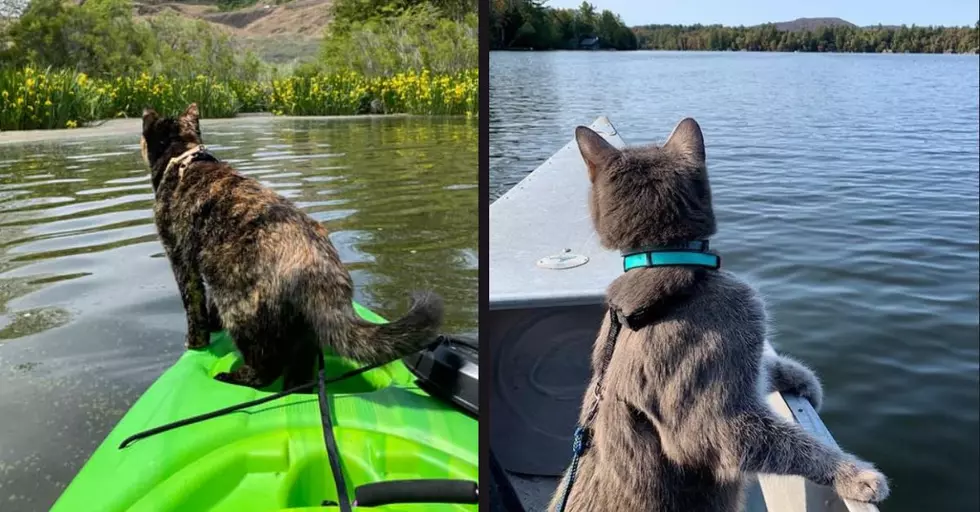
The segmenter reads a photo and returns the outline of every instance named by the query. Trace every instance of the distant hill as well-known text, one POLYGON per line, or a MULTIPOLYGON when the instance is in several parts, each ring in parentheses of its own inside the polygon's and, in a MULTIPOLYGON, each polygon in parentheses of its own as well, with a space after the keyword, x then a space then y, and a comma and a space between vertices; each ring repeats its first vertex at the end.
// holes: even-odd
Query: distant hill
POLYGON ((902 26, 898 25, 881 25, 877 24, 859 27, 855 24, 839 18, 834 17, 826 18, 822 17, 820 18, 799 18, 791 21, 777 22, 773 23, 778 30, 796 32, 809 30, 811 32, 825 27, 842 26, 867 29, 878 28, 897 30, 902 26))
POLYGON ((813 31, 821 29, 825 27, 842 26, 855 28, 858 26, 841 18, 831 17, 822 17, 820 18, 799 18, 791 21, 777 22, 773 23, 777 30, 794 32, 805 31, 813 31))
POLYGON ((243 35, 254 36, 293 35, 309 37, 320 37, 329 21, 331 0, 295 0, 279 5, 272 2, 268 3, 261 0, 253 6, 226 12, 220 12, 215 4, 206 0, 192 1, 138 0, 133 4, 138 15, 152 15, 169 9, 185 17, 201 19, 223 26, 243 35))
POLYGON ((278 5, 273 2, 267 3, 261 0, 253 6, 226 12, 220 12, 214 0, 136 0, 133 5, 137 16, 152 16, 168 10, 187 18, 204 20, 217 26, 256 52, 265 60, 273 62, 288 62, 298 58, 310 57, 316 53, 325 28, 329 24, 331 0, 295 0, 278 5))

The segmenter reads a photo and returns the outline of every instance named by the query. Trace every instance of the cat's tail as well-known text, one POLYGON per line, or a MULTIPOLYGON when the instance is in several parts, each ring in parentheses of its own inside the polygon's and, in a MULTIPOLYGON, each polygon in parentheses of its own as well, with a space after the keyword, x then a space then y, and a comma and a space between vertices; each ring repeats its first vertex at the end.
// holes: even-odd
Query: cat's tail
POLYGON ((395 360, 418 351, 435 342, 444 317, 444 307, 442 298, 433 292, 417 292, 412 294, 412 304, 408 312, 400 318, 389 323, 375 324, 360 318, 350 304, 340 311, 310 311, 311 301, 306 301, 307 317, 311 322, 321 345, 324 349, 365 364, 379 364, 395 360))

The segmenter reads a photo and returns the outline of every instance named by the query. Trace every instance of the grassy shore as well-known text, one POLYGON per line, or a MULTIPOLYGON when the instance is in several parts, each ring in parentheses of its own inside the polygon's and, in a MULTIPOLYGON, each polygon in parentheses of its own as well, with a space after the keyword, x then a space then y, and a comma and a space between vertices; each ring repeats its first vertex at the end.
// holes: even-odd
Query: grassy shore
POLYGON ((405 72, 383 77, 369 77, 353 72, 345 72, 304 76, 294 75, 253 82, 229 80, 223 81, 200 75, 181 77, 143 74, 106 80, 93 79, 84 74, 68 70, 39 69, 28 67, 0 69, 0 130, 24 130, 74 128, 93 121, 123 117, 139 117, 146 106, 152 106, 162 113, 177 113, 192 102, 198 102, 204 118, 227 118, 242 113, 267 112, 277 115, 349 115, 369 113, 451 115, 475 115, 478 110, 478 70, 474 69, 453 74, 433 74, 426 70, 405 72))

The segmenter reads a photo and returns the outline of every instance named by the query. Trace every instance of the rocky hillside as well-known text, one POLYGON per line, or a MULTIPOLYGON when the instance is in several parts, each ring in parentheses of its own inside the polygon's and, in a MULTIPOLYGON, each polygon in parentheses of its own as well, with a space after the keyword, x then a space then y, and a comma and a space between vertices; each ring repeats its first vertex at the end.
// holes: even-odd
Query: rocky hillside
POLYGON ((142 15, 152 15, 168 9, 188 17, 203 19, 229 29, 238 34, 252 36, 295 35, 305 37, 320 37, 330 18, 329 8, 332 0, 296 0, 280 5, 267 4, 260 0, 255 6, 221 13, 215 3, 204 0, 193 2, 178 2, 147 0, 135 2, 137 12, 142 15))
POLYGON ((189 18, 204 20, 227 32, 253 50, 263 59, 273 62, 286 62, 316 54, 324 30, 330 20, 330 10, 331 0, 296 0, 280 5, 268 4, 261 1, 254 6, 231 11, 220 11, 214 1, 200 0, 189 2, 176 2, 168 0, 137 0, 134 4, 137 16, 152 16, 168 10, 189 18))

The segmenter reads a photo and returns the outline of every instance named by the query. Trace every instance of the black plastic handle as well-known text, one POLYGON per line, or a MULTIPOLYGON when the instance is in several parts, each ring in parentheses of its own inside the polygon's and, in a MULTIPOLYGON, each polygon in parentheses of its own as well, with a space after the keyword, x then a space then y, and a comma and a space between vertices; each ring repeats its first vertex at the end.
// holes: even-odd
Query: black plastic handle
POLYGON ((478 483, 467 480, 439 479, 419 479, 417 480, 396 480, 372 483, 360 486, 355 489, 355 505, 366 507, 378 506, 396 503, 459 503, 463 504, 478 503, 478 483))

